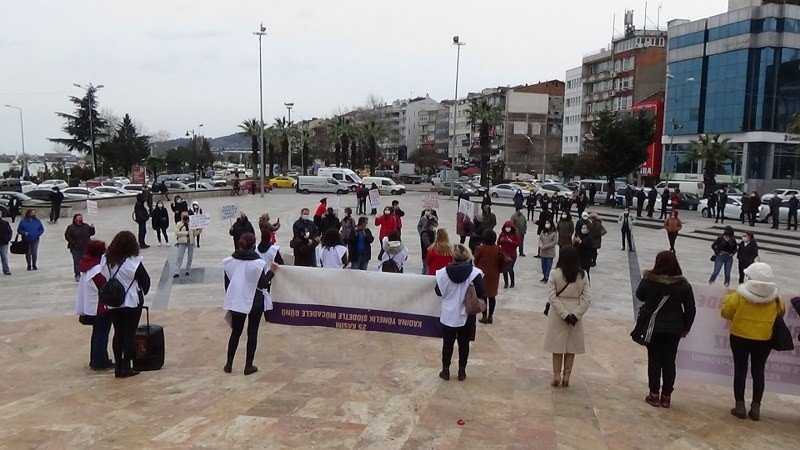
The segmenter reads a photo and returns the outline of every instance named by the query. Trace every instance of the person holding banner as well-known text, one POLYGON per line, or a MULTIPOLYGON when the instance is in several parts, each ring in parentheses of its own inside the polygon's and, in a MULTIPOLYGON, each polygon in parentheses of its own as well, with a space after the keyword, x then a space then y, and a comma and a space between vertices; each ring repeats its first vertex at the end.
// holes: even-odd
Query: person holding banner
POLYGON ((466 380, 466 367, 468 362, 470 341, 474 341, 476 333, 476 316, 466 314, 466 298, 467 290, 470 286, 474 286, 476 295, 480 298, 485 297, 482 271, 472 265, 472 253, 464 244, 456 244, 453 248, 453 262, 435 272, 436 285, 435 293, 442 297, 440 320, 443 330, 442 359, 442 369, 439 374, 440 379, 450 380, 450 366, 455 342, 458 342, 459 359, 458 364, 458 381, 466 380))
POLYGON ((194 241, 195 236, 198 230, 189 228, 189 212, 182 212, 181 221, 175 225, 175 232, 177 247, 177 256, 173 278, 178 278, 182 266, 184 254, 188 252, 188 256, 185 274, 187 277, 190 273, 193 259, 194 241))
POLYGON ((258 371, 257 366, 253 365, 257 342, 261 314, 265 311, 263 289, 266 289, 278 268, 278 264, 272 263, 268 271, 266 261, 261 259, 255 251, 256 239, 254 233, 244 233, 237 242, 237 249, 230 257, 223 259, 224 275, 225 297, 223 308, 230 314, 231 333, 228 344, 226 364, 223 369, 225 373, 231 373, 233 361, 246 320, 248 322, 246 360, 243 375, 249 375, 258 371))
POLYGON ((730 347, 733 355, 734 371, 734 380, 733 384, 735 405, 730 414, 744 420, 748 415, 754 421, 760 420, 760 406, 765 386, 765 372, 766 363, 772 348, 771 341, 775 320, 785 314, 785 306, 779 296, 777 287, 773 280, 773 275, 770 265, 760 262, 752 264, 744 270, 746 281, 724 297, 721 309, 721 316, 730 321, 730 347), (745 408, 745 391, 748 368, 748 359, 753 383, 751 403, 749 413, 745 408))
POLYGON ((682 270, 674 253, 667 250, 657 253, 653 269, 643 271, 643 277, 636 291, 636 298, 643 303, 639 311, 636 327, 631 336, 645 336, 648 358, 648 376, 649 392, 644 401, 654 407, 669 408, 676 376, 675 361, 680 340, 690 332, 696 313, 695 301, 691 285, 682 274, 682 270))

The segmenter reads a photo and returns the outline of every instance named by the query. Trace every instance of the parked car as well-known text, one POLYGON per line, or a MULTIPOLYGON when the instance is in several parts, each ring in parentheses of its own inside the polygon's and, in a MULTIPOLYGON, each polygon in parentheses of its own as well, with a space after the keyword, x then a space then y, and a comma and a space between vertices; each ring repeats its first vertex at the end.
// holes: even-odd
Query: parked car
POLYGON ((93 190, 108 195, 116 196, 125 195, 130 195, 134 193, 125 190, 121 188, 112 186, 99 186, 93 190))
POLYGON ((767 204, 772 197, 777 196, 783 200, 788 200, 793 192, 796 195, 800 195, 800 190, 796 189, 776 189, 766 194, 761 197, 762 203, 767 204))
POLYGON ((556 183, 545 183, 540 185, 536 195, 537 201, 546 193, 551 197, 555 196, 559 196, 568 198, 572 198, 572 190, 563 185, 556 183))
POLYGON ((53 187, 57 187, 62 190, 69 187, 68 183, 62 179, 49 179, 51 180, 46 180, 39 184, 37 188, 40 189, 52 189, 53 187))
POLYGON ((294 188, 298 182, 295 179, 287 176, 280 176, 271 178, 268 182, 274 188, 294 188))
POLYGON ((66 197, 67 194, 88 198, 99 197, 105 197, 109 195, 96 190, 91 188, 75 187, 72 187, 62 190, 66 197))
MULTIPOLYGON (((728 196, 725 209, 725 218, 739 220, 742 212, 741 197, 735 196, 728 196)), ((710 211, 708 205, 708 199, 701 199, 698 204, 698 208, 702 216, 707 218, 711 217, 710 211)))
POLYGON ((521 186, 516 185, 512 184, 499 184, 489 188, 489 195, 493 198, 513 198, 517 191, 521 191, 524 197, 531 195, 531 191, 525 189, 521 186))
POLYGON ((438 195, 443 196, 449 196, 451 191, 451 185, 452 187, 452 191, 454 196, 459 196, 465 193, 470 196, 477 196, 479 192, 467 183, 446 181, 439 184, 438 189, 438 195))

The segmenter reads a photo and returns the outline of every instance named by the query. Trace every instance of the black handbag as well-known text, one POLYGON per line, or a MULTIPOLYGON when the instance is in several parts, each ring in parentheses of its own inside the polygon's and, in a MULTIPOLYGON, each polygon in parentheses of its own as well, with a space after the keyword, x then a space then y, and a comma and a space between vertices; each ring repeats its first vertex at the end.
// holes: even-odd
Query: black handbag
MULTIPOLYGON (((794 350, 793 338, 789 329, 785 323, 782 316, 778 315, 776 318, 773 327, 772 337, 769 342, 771 348, 777 351, 790 351, 794 350)), ((776 299, 776 305, 779 306, 780 299, 776 299)))
POLYGON ((10 243, 10 252, 13 254, 26 254, 29 248, 29 244, 28 240, 24 238, 20 239, 21 235, 17 234, 16 239, 10 243))

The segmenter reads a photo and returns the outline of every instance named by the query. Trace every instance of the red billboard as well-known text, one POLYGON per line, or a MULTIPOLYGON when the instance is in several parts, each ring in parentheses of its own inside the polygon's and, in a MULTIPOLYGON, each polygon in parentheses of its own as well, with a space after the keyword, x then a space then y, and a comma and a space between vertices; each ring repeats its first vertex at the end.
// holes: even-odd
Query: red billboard
POLYGON ((662 159, 663 149, 661 143, 663 133, 664 113, 664 106, 663 93, 660 95, 656 94, 634 104, 632 108, 634 113, 641 113, 655 120, 655 130, 653 142, 647 148, 647 159, 641 167, 641 173, 643 177, 659 177, 661 173, 662 159))

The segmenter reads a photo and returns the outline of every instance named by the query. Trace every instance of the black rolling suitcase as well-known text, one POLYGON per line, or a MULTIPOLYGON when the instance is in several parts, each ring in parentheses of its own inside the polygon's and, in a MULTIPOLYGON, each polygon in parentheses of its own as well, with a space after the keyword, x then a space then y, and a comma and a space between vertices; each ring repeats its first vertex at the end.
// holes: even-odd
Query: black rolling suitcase
POLYGON ((150 324, 149 317, 149 307, 143 306, 146 313, 146 325, 140 325, 137 329, 135 339, 135 355, 133 361, 133 369, 142 371, 158 370, 162 368, 165 358, 165 344, 163 327, 155 324, 150 324))

